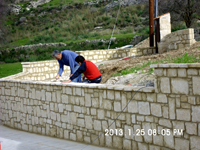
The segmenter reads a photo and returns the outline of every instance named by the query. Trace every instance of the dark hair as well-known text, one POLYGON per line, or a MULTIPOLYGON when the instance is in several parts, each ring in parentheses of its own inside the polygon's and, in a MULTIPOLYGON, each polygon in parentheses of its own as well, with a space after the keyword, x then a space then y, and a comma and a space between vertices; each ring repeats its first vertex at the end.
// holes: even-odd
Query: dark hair
POLYGON ((53 57, 58 56, 59 53, 60 55, 61 51, 57 50, 54 50, 52 54, 53 57))
POLYGON ((75 60, 78 64, 79 62, 83 63, 85 60, 85 58, 83 56, 79 55, 75 58, 75 60))

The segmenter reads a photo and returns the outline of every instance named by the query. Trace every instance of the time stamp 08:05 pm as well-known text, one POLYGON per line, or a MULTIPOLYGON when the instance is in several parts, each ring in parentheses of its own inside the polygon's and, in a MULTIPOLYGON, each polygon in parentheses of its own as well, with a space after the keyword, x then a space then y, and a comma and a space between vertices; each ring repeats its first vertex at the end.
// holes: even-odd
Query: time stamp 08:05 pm
POLYGON ((147 136, 145 135, 150 136, 155 136, 159 135, 166 136, 174 135, 172 136, 179 135, 183 135, 183 129, 172 129, 174 130, 166 129, 146 129, 148 130, 142 129, 137 129, 134 131, 131 129, 127 129, 126 131, 122 129, 106 129, 105 132, 105 136, 114 136, 112 135, 121 136, 147 136))

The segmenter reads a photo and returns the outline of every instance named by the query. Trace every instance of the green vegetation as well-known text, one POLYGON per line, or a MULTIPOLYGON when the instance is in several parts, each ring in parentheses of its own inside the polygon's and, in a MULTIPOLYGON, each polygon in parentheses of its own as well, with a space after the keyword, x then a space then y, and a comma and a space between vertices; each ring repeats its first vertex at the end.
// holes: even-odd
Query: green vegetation
POLYGON ((11 75, 16 74, 20 72, 22 72, 22 67, 21 63, 17 62, 19 63, 14 63, 0 64, 0 78, 1 78, 11 75))
MULTIPOLYGON (((7 27, 7 34, 8 36, 7 41, 7 45, 4 45, 4 48, 26 45, 42 43, 50 43, 63 42, 68 44, 71 46, 66 48, 67 49, 77 50, 94 49, 103 49, 107 48, 107 44, 103 45, 100 43, 98 47, 92 45, 83 46, 79 47, 78 45, 86 40, 90 40, 99 39, 109 40, 110 38, 115 21, 118 9, 114 9, 108 12, 105 11, 104 6, 92 7, 86 7, 81 4, 88 0, 72 0, 68 1, 60 0, 52 0, 52 1, 37 8, 30 11, 25 10, 17 16, 13 15, 8 15, 6 18, 5 24, 7 27), (26 17, 27 21, 24 23, 18 23, 20 17, 26 17), (73 4, 78 8, 64 8, 64 6, 68 6, 73 4), (94 29, 99 26, 103 29, 94 29), (80 8, 79 9, 78 3, 80 3, 80 8)), ((147 16, 148 12, 145 5, 133 5, 135 6, 123 7, 121 9, 120 14, 118 19, 114 36, 117 40, 116 45, 111 46, 111 48, 118 47, 129 44, 134 35, 141 34, 148 34, 148 19, 143 19, 147 16)), ((24 8, 28 5, 26 3, 19 4, 24 8)))
MULTIPOLYGON (((195 63, 200 62, 200 55, 198 58, 193 55, 188 55, 186 51, 182 56, 178 56, 174 58, 166 58, 162 60, 150 61, 147 62, 142 64, 143 65, 136 65, 132 68, 124 69, 126 70, 121 70, 120 72, 113 74, 113 77, 118 76, 126 75, 132 73, 137 73, 137 72, 146 68, 148 68, 149 71, 148 72, 149 74, 153 73, 153 68, 150 68, 151 63, 152 64, 165 63, 195 63)), ((140 72, 143 73, 145 72, 140 72)))

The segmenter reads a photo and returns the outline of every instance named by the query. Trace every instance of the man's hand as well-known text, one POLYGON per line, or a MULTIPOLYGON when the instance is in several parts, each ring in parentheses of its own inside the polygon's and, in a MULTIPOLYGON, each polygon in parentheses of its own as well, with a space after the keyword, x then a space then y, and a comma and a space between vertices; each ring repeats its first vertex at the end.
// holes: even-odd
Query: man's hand
POLYGON ((59 79, 60 75, 58 73, 56 77, 55 77, 57 81, 59 79))
POLYGON ((82 78, 82 80, 85 80, 85 75, 83 75, 82 78))
POLYGON ((72 81, 70 80, 62 82, 62 84, 70 83, 72 81))
POLYGON ((74 74, 70 74, 70 78, 72 75, 74 74))

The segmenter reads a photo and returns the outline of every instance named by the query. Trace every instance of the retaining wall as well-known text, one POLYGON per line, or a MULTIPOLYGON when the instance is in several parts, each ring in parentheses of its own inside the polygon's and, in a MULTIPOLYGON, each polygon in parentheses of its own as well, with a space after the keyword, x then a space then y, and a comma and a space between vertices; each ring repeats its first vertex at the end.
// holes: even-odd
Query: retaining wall
MULTIPOLYGON (((97 84, 87 84, 75 83, 65 84, 37 81, 18 81, 10 79, 0 79, 0 108, 1 106, 0 116, 1 122, 5 125, 14 128, 30 132, 61 138, 88 143, 92 141, 108 127, 115 119, 131 98, 140 87, 136 87, 116 85, 112 86, 97 84)), ((92 144, 118 149, 151 150, 155 149, 158 150, 182 149, 186 150, 193 149, 199 149, 200 145, 200 64, 161 64, 159 65, 152 65, 156 76, 155 87, 150 87, 144 88, 138 92, 125 110, 107 132, 92 144), (115 131, 114 135, 111 134, 114 129, 115 131)))
MULTIPOLYGON (((58 72, 59 66, 57 60, 51 60, 47 61, 29 62, 23 62, 21 63, 23 67, 23 72, 18 74, 14 75, 4 78, 5 79, 26 80, 30 80, 37 81, 54 79, 54 78, 58 72)), ((107 60, 123 58, 123 57, 136 56, 146 55, 155 53, 155 48, 132 48, 130 49, 117 49, 103 50, 83 51, 77 51, 76 53, 85 57, 85 59, 89 60, 95 63, 107 60)), ((64 66, 64 70, 63 74, 68 74, 70 70, 68 66, 64 66)))
POLYGON ((164 37, 163 38, 159 44, 158 42, 158 49, 159 53, 167 52, 168 51, 182 49, 186 47, 189 47, 197 41, 194 38, 194 29, 190 28, 191 29, 179 30, 177 31, 167 35, 164 37))

